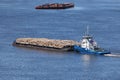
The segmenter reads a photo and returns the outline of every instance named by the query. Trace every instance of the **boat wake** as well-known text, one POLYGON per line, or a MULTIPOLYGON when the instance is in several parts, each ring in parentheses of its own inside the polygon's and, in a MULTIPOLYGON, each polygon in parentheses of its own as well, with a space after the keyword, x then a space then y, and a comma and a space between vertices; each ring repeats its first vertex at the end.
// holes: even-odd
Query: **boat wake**
POLYGON ((104 56, 111 57, 119 57, 120 59, 120 54, 104 54, 104 56))
POLYGON ((70 10, 84 10, 86 8, 80 7, 76 7, 69 9, 70 10))
POLYGON ((74 10, 83 10, 85 8, 81 7, 74 7, 74 10))

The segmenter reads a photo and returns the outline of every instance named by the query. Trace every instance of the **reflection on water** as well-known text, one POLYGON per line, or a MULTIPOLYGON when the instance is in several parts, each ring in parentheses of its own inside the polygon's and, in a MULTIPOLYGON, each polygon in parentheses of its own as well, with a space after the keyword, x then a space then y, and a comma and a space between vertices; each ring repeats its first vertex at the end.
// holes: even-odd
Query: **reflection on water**
POLYGON ((93 63, 91 62, 95 61, 96 57, 95 55, 90 55, 84 54, 86 55, 82 55, 82 58, 84 65, 86 68, 89 67, 90 63, 93 63))

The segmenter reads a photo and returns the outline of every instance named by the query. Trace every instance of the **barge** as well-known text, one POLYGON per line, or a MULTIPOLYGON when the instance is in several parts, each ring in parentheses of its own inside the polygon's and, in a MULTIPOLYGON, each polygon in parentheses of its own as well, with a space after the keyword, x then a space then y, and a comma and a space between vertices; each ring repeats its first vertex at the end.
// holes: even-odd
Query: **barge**
POLYGON ((80 45, 80 43, 76 41, 70 40, 60 40, 54 39, 40 38, 17 38, 13 43, 14 46, 23 47, 35 48, 40 49, 56 50, 63 51, 73 51, 73 46, 76 45, 80 45))
POLYGON ((74 3, 46 3, 48 4, 39 5, 34 8, 36 9, 65 9, 74 7, 74 3))

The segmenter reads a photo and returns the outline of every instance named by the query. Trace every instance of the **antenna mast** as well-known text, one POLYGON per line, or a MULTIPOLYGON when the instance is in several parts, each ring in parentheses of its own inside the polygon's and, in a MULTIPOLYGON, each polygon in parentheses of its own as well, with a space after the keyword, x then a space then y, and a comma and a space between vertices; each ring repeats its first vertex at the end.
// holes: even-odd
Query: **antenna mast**
POLYGON ((89 26, 87 26, 87 30, 86 35, 89 35, 89 26))

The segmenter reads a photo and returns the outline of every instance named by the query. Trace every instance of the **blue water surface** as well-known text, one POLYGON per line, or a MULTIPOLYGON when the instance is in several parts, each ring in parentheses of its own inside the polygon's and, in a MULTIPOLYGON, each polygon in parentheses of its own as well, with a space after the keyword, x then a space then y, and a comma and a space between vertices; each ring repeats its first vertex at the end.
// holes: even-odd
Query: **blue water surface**
POLYGON ((84 34, 87 25, 91 26, 90 27, 90 34, 94 36, 96 40, 100 45, 101 46, 107 49, 110 49, 113 54, 120 54, 120 0, 60 0, 6 0, 0 0, 0 80, 120 80, 120 58, 90 55, 77 54, 76 52, 63 52, 44 50, 40 50, 25 48, 21 48, 12 46, 12 42, 17 38, 23 37, 42 38, 40 37, 55 39, 67 39, 79 41, 84 34), (36 5, 47 3, 51 3, 55 2, 53 3, 61 2, 59 3, 68 2, 74 2, 75 6, 74 8, 62 10, 36 10, 34 9, 36 5))

